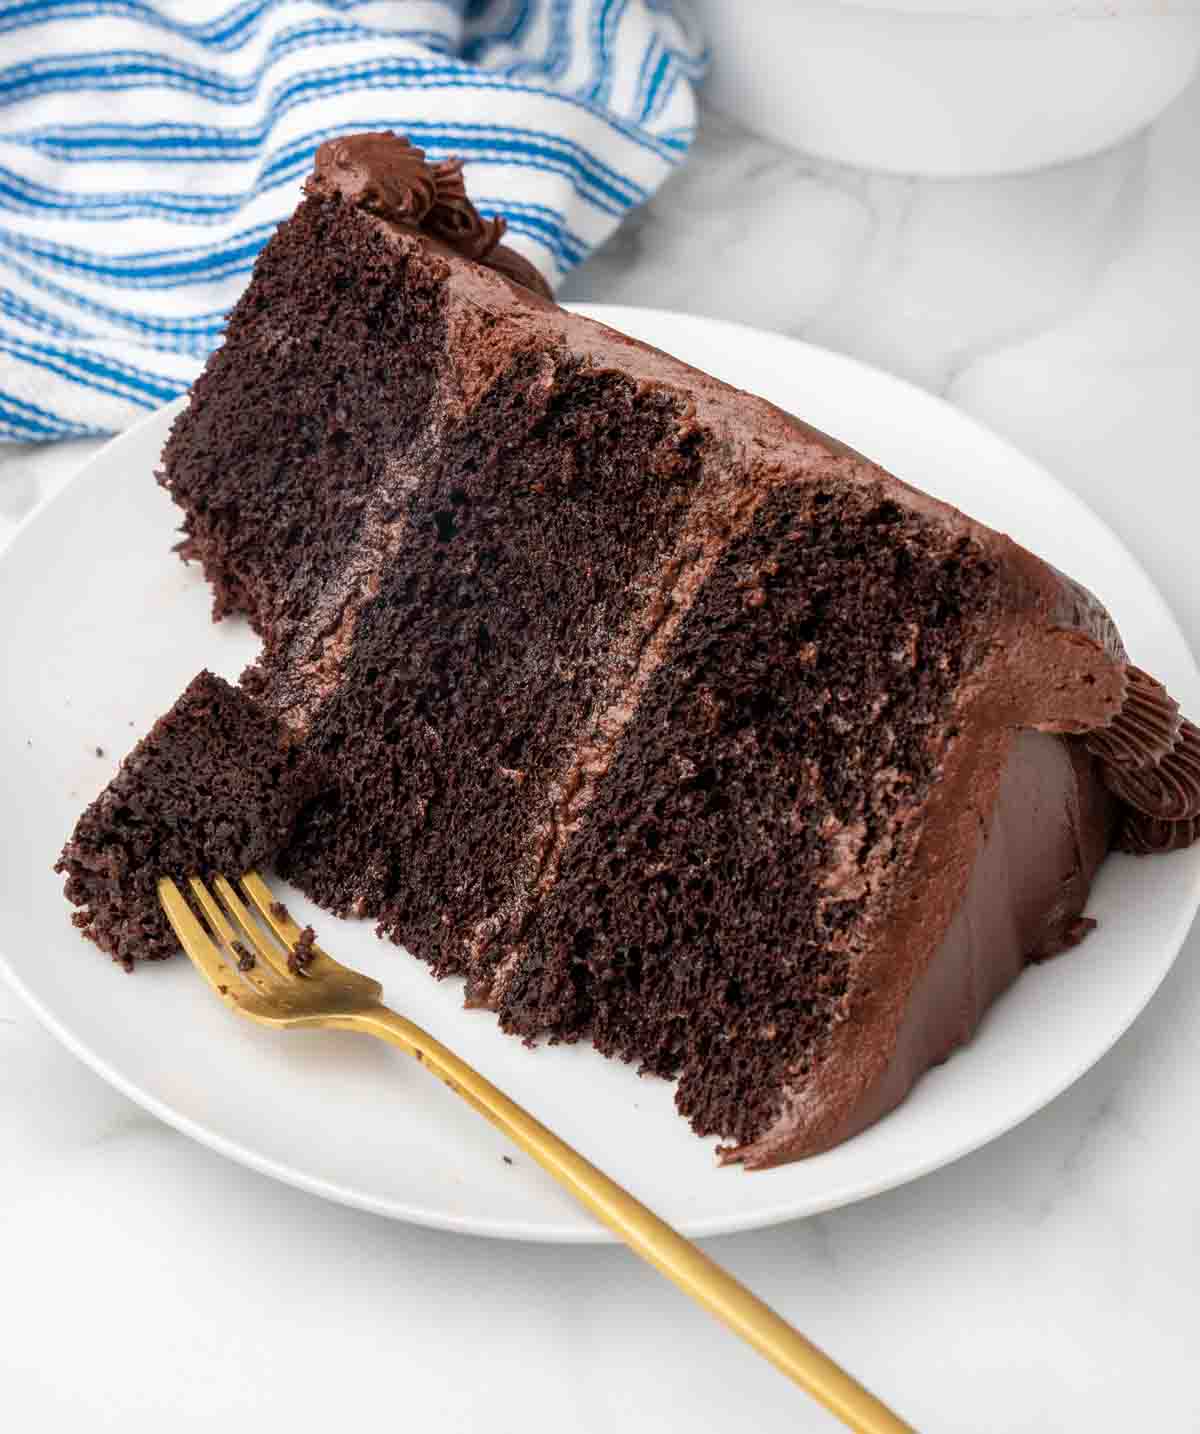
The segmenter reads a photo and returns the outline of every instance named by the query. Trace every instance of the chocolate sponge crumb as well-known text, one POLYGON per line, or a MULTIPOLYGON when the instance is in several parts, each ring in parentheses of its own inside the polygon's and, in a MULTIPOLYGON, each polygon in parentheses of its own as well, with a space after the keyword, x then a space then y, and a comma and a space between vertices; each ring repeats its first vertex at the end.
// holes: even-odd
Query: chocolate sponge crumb
POLYGON ((237 963, 239 971, 246 972, 254 968, 256 964, 256 957, 243 943, 235 940, 232 944, 232 949, 238 958, 237 963))
POLYGON ((297 974, 305 972, 313 960, 313 947, 315 943, 315 930, 310 926, 306 926, 298 937, 295 945, 289 955, 288 967, 292 972, 297 974))

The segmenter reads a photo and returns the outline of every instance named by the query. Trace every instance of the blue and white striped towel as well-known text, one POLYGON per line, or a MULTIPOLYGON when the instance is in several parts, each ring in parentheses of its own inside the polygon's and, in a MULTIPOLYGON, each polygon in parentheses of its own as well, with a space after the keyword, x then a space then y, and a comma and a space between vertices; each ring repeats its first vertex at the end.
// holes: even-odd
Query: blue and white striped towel
POLYGON ((295 205, 318 142, 344 131, 389 128, 408 135, 435 159, 458 153, 467 161, 470 194, 482 211, 507 217, 510 241, 555 282, 604 238, 631 207, 646 199, 687 152, 695 121, 694 83, 703 69, 702 46, 669 0, 146 0, 0 0, 0 439, 35 440, 113 431, 185 390, 214 346, 263 242, 295 205))

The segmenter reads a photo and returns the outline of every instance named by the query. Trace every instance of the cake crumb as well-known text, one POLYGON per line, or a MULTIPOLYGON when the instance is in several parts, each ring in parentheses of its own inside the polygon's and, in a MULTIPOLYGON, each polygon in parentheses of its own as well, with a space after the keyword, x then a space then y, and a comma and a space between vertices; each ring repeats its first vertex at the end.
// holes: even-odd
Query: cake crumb
POLYGON ((310 926, 306 926, 302 931, 289 955, 288 964, 289 970, 296 974, 301 974, 307 970, 313 959, 313 947, 315 943, 315 930, 310 926))
POLYGON ((271 914, 278 920, 283 921, 289 920, 289 913, 287 907, 281 902, 276 900, 271 902, 269 909, 271 914))
POLYGON ((238 957, 237 966, 239 971, 246 972, 254 968, 256 964, 256 957, 242 942, 235 940, 232 944, 232 949, 238 957))
POLYGON ((101 758, 105 755, 103 747, 99 745, 95 746, 95 755, 99 758, 101 758))
POLYGON ((502 1158, 507 1165, 512 1166, 514 1163, 511 1157, 507 1155, 503 1155, 502 1158))

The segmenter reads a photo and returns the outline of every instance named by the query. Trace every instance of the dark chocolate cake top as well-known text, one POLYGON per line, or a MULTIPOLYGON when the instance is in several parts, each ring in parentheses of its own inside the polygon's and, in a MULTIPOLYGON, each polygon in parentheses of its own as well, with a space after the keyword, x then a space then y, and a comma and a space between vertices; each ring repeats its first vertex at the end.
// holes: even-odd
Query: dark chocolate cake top
POLYGON ((508 225, 501 216, 484 219, 469 199, 462 176, 463 162, 455 156, 435 164, 427 161, 425 152, 391 131, 358 133, 323 142, 316 151, 313 171, 304 184, 306 194, 336 197, 387 222, 417 229, 443 243, 465 258, 481 263, 549 299, 552 294, 537 268, 515 251, 500 243, 508 225))

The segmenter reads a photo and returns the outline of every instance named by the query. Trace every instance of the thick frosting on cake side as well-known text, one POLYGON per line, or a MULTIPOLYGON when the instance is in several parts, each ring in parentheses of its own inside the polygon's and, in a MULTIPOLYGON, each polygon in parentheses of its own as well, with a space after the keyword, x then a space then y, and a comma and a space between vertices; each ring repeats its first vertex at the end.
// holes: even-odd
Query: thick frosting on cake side
POLYGON ((787 1094, 775 1123, 752 1143, 723 1149, 721 1157, 759 1170, 831 1148, 868 1127, 898 1105, 925 1071, 940 1063, 971 1038, 991 1003, 1013 982, 1029 961, 1043 960, 1079 943, 1095 923, 1081 915, 1093 877, 1108 848, 1116 804, 1095 779, 1092 760, 1079 744, 1032 731, 1016 733, 986 817, 970 812, 980 823, 981 840, 963 892, 947 920, 949 891, 932 889, 921 904, 921 921, 931 920, 941 936, 924 966, 905 961, 905 953, 890 944, 879 956, 898 970, 912 964, 911 986, 903 993, 898 1020, 871 1025, 862 1015, 852 1015, 834 1039, 845 1051, 822 1065, 814 1079, 787 1094))

